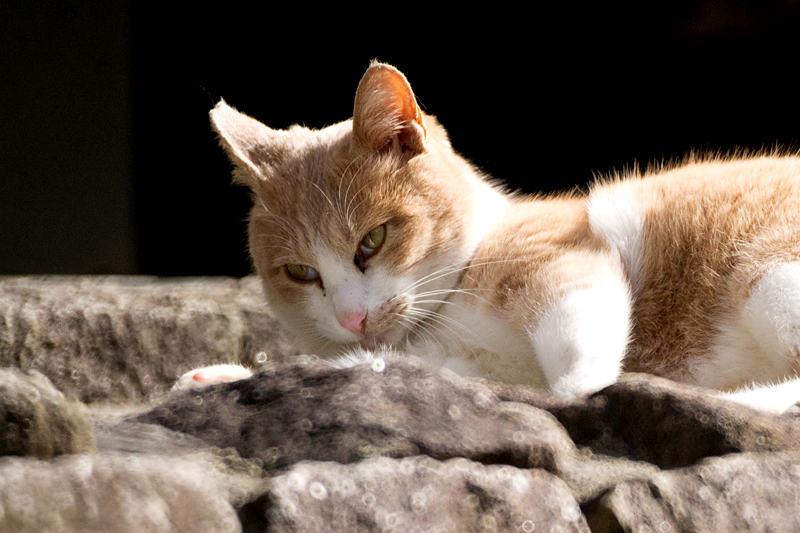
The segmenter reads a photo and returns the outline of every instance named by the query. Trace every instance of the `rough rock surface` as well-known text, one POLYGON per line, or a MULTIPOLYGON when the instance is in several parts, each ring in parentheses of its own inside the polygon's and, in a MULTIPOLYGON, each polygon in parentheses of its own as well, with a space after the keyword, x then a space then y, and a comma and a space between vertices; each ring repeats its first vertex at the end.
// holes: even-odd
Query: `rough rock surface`
POLYGON ((256 278, 193 278, 165 280, 153 277, 72 277, 68 276, 0 277, 0 366, 39 370, 48 377, 60 391, 77 396, 83 403, 151 400, 164 395, 178 376, 193 368, 219 362, 231 362, 257 367, 262 361, 258 354, 273 358, 291 354, 289 340, 280 331, 265 304, 260 284, 256 278))
POLYGON ((91 453, 96 451, 95 437, 88 409, 81 403, 67 400, 62 393, 55 389, 45 376, 35 371, 24 372, 14 368, 0 368, 0 455, 32 456, 44 459, 63 454, 91 453))
POLYGON ((115 533, 177 531, 191 533, 202 531, 241 532, 241 523, 218 483, 195 462, 174 458, 128 456, 124 457, 71 455, 44 462, 25 458, 0 458, 0 530, 19 533, 38 533, 46 531, 102 532, 115 533))
POLYGON ((384 458, 368 459, 351 466, 334 463, 300 463, 273 479, 269 497, 250 504, 248 512, 256 508, 265 519, 262 525, 285 531, 334 531, 338 532, 375 531, 534 531, 545 526, 565 533, 587 531, 587 526, 578 504, 563 481, 541 469, 518 469, 506 466, 484 466, 462 458, 442 462, 418 456, 399 460, 384 458))
POLYGON ((466 379, 428 369, 417 358, 400 356, 349 369, 335 369, 310 358, 292 358, 288 343, 258 300, 261 293, 253 279, 175 281, 134 278, 0 278, 0 358, 8 370, 0 371, 0 469, 0 531, 271 531, 799 531, 800 523, 800 420, 796 415, 770 416, 708 396, 708 391, 642 375, 632 375, 586 399, 570 403, 526 387, 466 379), (271 360, 251 379, 166 397, 163 392, 186 367, 214 362, 250 360, 263 350, 271 360))

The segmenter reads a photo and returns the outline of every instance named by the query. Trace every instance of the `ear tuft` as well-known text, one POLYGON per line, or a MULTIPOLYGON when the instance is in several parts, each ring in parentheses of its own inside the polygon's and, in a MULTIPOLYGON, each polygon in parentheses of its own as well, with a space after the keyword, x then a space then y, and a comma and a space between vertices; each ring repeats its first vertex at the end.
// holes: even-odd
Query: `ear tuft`
POLYGON ((426 130, 423 123, 422 114, 410 85, 404 75, 397 69, 387 64, 373 62, 360 81, 356 94, 353 118, 353 129, 355 141, 368 149, 380 152, 394 150, 412 157, 425 151, 426 130))
POLYGON ((210 111, 209 115, 213 129, 218 133, 221 145, 231 161, 235 165, 234 182, 252 186, 259 181, 266 179, 266 173, 271 165, 279 159, 284 147, 282 132, 273 130, 254 119, 229 106, 223 99, 210 111))

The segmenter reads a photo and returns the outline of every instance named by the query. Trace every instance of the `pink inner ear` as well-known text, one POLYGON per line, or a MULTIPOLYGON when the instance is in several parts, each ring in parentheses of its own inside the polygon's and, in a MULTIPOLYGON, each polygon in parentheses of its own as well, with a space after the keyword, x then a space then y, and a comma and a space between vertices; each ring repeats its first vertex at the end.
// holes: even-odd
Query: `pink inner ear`
POLYGON ((386 69, 381 69, 378 73, 379 79, 382 84, 391 88, 391 94, 390 98, 391 106, 397 111, 398 117, 403 124, 417 123, 425 132, 421 114, 412 90, 406 79, 398 72, 392 69, 386 69))
POLYGON ((209 380, 211 376, 208 373, 200 371, 194 374, 192 378, 195 381, 204 381, 209 380))
POLYGON ((354 130, 356 137, 369 146, 381 150, 397 141, 404 150, 419 153, 424 150, 424 144, 427 133, 423 123, 422 114, 418 106, 413 92, 404 75, 392 66, 382 64, 372 65, 365 74, 358 87, 354 111, 354 130))

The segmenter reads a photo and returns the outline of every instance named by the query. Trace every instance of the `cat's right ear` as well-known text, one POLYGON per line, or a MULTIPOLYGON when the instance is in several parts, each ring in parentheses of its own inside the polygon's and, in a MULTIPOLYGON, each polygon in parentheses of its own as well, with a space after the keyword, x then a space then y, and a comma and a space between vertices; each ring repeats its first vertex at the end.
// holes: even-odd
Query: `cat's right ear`
POLYGON ((283 143, 282 132, 270 129, 260 122, 244 114, 229 106, 224 100, 220 101, 209 113, 212 126, 219 136, 220 144, 234 165, 233 180, 236 183, 252 186, 268 178, 270 168, 274 162, 280 159, 281 147, 283 143))

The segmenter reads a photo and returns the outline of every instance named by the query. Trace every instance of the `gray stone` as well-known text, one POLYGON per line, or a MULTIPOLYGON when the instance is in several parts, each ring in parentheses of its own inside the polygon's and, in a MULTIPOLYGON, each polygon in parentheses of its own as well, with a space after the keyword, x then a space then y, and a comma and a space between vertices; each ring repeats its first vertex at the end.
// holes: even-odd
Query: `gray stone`
POLYGON ((63 392, 73 394, 84 402, 132 402, 162 397, 179 376, 193 368, 219 362, 233 362, 258 367, 257 353, 263 352, 271 359, 278 360, 292 353, 288 338, 281 332, 265 304, 259 281, 253 277, 241 279, 217 278, 160 279, 153 277, 98 277, 47 276, 43 277, 0 277, 0 365, 40 370, 63 392))
POLYGON ((244 457, 258 457, 272 468, 282 468, 303 460, 351 462, 374 456, 403 457, 424 454, 440 460, 462 457, 489 464, 498 463, 557 472, 559 463, 578 453, 556 418, 546 412, 520 403, 501 402, 482 384, 450 375, 441 375, 419 364, 417 359, 388 360, 377 372, 370 364, 348 369, 336 369, 324 364, 279 366, 246 380, 222 384, 176 396, 149 412, 137 418, 138 422, 154 423, 191 435, 217 447, 233 447, 244 457))
POLYGON ((564 482, 541 469, 519 469, 508 466, 487 466, 465 459, 456 459, 440 462, 428 457, 412 457, 403 459, 376 458, 349 465, 335 463, 303 462, 274 478, 268 497, 251 504, 244 512, 265 517, 261 524, 250 523, 253 530, 268 525, 271 532, 323 531, 347 533, 377 531, 428 532, 513 531, 528 532, 541 531, 588 532, 588 527, 578 505, 564 482))
POLYGON ((649 527, 651 531, 682 531, 705 532, 779 531, 786 532, 800 531, 800 453, 796 452, 778 453, 745 453, 707 459, 692 467, 658 473, 648 482, 625 482, 618 485, 604 498, 601 506, 611 511, 621 527, 627 531, 649 527))
POLYGON ((69 400, 51 384, 46 377, 35 371, 24 372, 14 368, 0 369, 0 455, 32 456, 43 459, 62 454, 89 453, 96 451, 95 437, 88 409, 81 403, 69 400))
POLYGON ((623 480, 646 479, 658 469, 647 463, 594 455, 588 447, 579 451, 558 422, 550 413, 521 403, 500 401, 482 382, 434 372, 412 357, 388 360, 379 372, 368 364, 350 369, 335 369, 323 364, 281 365, 243 381, 228 383, 181 394, 135 419, 141 423, 161 425, 221 448, 232 447, 243 457, 261 459, 268 470, 277 470, 304 460, 350 463, 376 456, 400 458, 423 454, 441 460, 461 457, 486 464, 502 464, 525 468, 539 468, 561 476, 581 502, 592 498, 623 480))
POLYGON ((0 531, 19 533, 41 533, 49 530, 70 533, 104 533, 223 532, 241 532, 241 524, 233 507, 227 500, 215 477, 194 462, 172 457, 120 456, 114 457, 104 456, 72 455, 45 461, 23 458, 0 458, 0 531))
POLYGON ((800 425, 797 418, 791 415, 777 416, 764 413, 714 397, 713 391, 643 374, 627 374, 617 383, 598 392, 586 400, 567 404, 539 391, 533 394, 520 387, 492 384, 492 389, 500 399, 520 401, 550 411, 565 428, 576 445, 590 448, 595 453, 649 462, 663 468, 674 468, 691 465, 705 457, 750 451, 758 452, 800 450, 800 425))
POLYGON ((415 358, 395 357, 381 365, 336 369, 295 354, 262 301, 256 279, 159 280, 154 278, 0 278, 0 364, 18 369, 0 371, 0 453, 36 456, 0 458, 0 531, 233 531, 382 530, 479 531, 573 530, 612 531, 799 531, 800 417, 768 415, 712 397, 711 391, 634 374, 584 400, 567 402, 528 387, 462 378, 428 369, 415 358), (251 379, 166 397, 171 382, 190 367, 227 361, 251 363, 262 371, 251 379), (267 365, 252 359, 260 350, 270 355, 267 365), (73 394, 88 404, 88 408, 70 399, 73 394), (111 505, 112 513, 94 512, 111 505))

